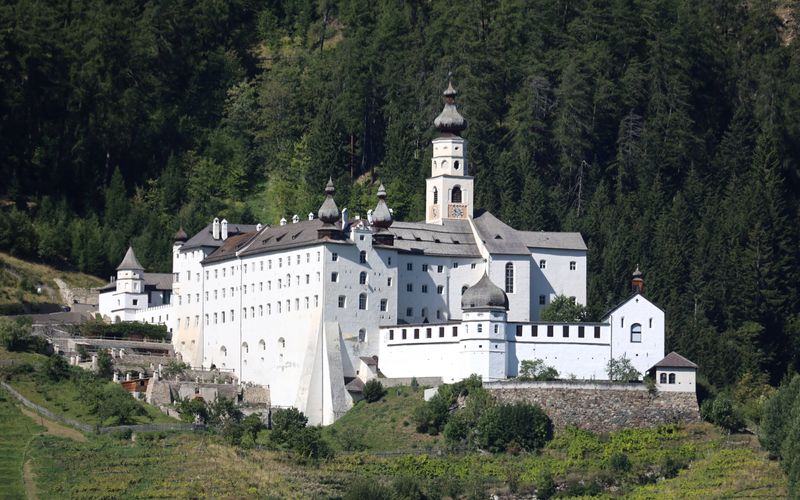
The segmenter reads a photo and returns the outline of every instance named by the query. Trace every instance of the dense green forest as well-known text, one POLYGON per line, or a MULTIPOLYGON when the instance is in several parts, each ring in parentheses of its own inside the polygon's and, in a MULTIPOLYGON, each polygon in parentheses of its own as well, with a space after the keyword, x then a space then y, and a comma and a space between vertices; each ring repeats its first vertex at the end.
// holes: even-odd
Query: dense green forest
POLYGON ((799 253, 800 233, 800 47, 793 22, 800 17, 798 2, 761 0, 751 2, 670 0, 489 0, 462 2, 380 0, 190 1, 17 0, 0 6, 0 248, 18 255, 107 277, 131 241, 148 269, 169 270, 171 236, 181 224, 191 233, 219 215, 233 221, 275 223, 282 217, 317 210, 326 178, 335 177, 338 203, 360 214, 375 203, 376 181, 384 182, 397 218, 414 221, 423 217, 424 181, 429 172, 431 123, 442 107, 441 94, 452 71, 467 129, 477 202, 519 229, 581 231, 589 246, 589 308, 595 316, 627 293, 629 275, 638 263, 645 273, 648 295, 668 312, 668 345, 698 362, 714 384, 728 385, 747 373, 768 373, 773 382, 800 365, 799 253))

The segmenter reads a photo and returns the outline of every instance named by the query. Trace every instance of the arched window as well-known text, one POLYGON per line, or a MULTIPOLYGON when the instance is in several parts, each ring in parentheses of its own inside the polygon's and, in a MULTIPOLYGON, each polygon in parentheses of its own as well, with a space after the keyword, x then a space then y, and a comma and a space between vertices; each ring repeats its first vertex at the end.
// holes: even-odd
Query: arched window
POLYGON ((367 296, 365 293, 361 293, 360 295, 359 293, 359 309, 362 310, 366 310, 367 308, 367 296))
POLYGON ((669 376, 669 384, 675 384, 676 382, 676 378, 674 373, 670 373, 669 376))
POLYGON ((362 328, 362 329, 359 330, 358 334, 358 338, 359 342, 364 342, 366 339, 366 330, 362 328))
POLYGON ((459 186, 455 186, 452 190, 451 195, 451 203, 461 203, 462 201, 462 192, 460 187, 459 186))
POLYGON ((641 324, 637 323, 635 323, 631 325, 631 342, 641 342, 642 338, 641 337, 641 324))
POLYGON ((367 273, 365 272, 361 272, 359 276, 359 284, 364 285, 367 283, 367 273))
POLYGON ((248 342, 243 342, 242 345, 242 350, 244 354, 249 353, 249 347, 247 343, 248 342))
POLYGON ((367 262, 367 256, 366 251, 360 251, 359 255, 360 263, 362 263, 362 264, 367 262))
POLYGON ((225 346, 221 346, 220 351, 220 353, 222 357, 226 357, 227 355, 227 350, 225 346))
POLYGON ((462 296, 468 288, 468 286, 464 285, 466 286, 462 286, 461 293, 462 296))
POLYGON ((282 337, 278 339, 278 344, 279 348, 285 348, 286 343, 284 338, 282 337))
POLYGON ((508 262, 505 267, 505 293, 514 293, 514 270, 513 263, 508 262))
POLYGON ((259 345, 259 349, 263 351, 264 350, 266 350, 266 344, 264 339, 260 339, 258 345, 259 345))
POLYGON ((435 186, 433 189, 433 204, 437 204, 438 202, 438 190, 435 186))
POLYGON ((667 374, 663 373, 661 373, 659 377, 659 383, 664 384, 668 383, 667 382, 667 374))
POLYGON ((454 164, 454 169, 457 170, 458 170, 460 166, 460 162, 459 161, 455 161, 454 164))

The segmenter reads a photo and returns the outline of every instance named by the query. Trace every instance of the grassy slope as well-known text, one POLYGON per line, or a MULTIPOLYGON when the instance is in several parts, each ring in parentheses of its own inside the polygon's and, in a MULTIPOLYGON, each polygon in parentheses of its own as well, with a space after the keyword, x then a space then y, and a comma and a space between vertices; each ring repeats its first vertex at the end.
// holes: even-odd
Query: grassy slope
MULTIPOLYGON (((82 400, 79 385, 70 379, 58 382, 43 382, 30 374, 16 375, 9 383, 19 392, 28 399, 58 414, 92 425, 102 424, 95 416, 90 414, 88 408, 82 400)), ((37 367, 47 356, 28 353, 11 353, 0 347, 0 365, 28 363, 37 367)), ((155 407, 141 402, 148 414, 147 416, 136 417, 137 423, 175 423, 176 420, 168 416, 155 407)))
POLYGON ((73 287, 94 287, 102 285, 104 281, 96 277, 80 273, 60 271, 49 266, 33 263, 18 259, 0 251, 0 311, 15 312, 31 312, 35 311, 44 304, 60 304, 62 301, 58 292, 58 287, 54 281, 57 277, 73 287), (44 292, 40 294, 35 293, 37 286, 43 286, 44 292))
POLYGON ((369 404, 364 401, 359 402, 345 415, 334 424, 324 429, 324 434, 328 437, 335 449, 362 449, 373 451, 411 450, 443 447, 442 437, 416 433, 413 417, 414 410, 422 400, 423 388, 398 387, 387 389, 387 394, 380 401, 369 404))
POLYGON ((38 425, 29 418, 23 415, 13 403, 11 396, 4 391, 0 390, 0 486, 0 499, 22 498, 26 497, 23 479, 23 467, 30 444, 38 433, 45 429, 38 425))

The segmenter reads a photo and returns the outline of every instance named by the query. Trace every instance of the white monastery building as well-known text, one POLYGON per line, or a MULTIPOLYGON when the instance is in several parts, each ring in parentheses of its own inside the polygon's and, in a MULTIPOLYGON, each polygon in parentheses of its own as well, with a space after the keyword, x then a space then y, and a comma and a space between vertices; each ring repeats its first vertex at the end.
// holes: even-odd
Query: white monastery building
MULTIPOLYGON (((566 378, 604 380, 609 359, 626 357, 642 374, 665 358, 658 374, 666 387, 677 380, 665 373, 678 358, 665 357, 665 313, 644 297, 641 273, 634 273, 634 293, 596 323, 549 323, 539 321, 540 313, 558 294, 586 304, 587 247, 580 233, 518 231, 473 205, 475 179, 470 175, 466 141, 459 135, 468 125, 455 106, 456 90, 450 84, 444 93, 445 107, 434 123, 439 135, 434 139, 431 172, 426 189, 426 219, 423 223, 394 221, 383 185, 378 189, 376 206, 366 219, 350 218, 336 207, 333 182, 329 181, 318 214, 272 226, 235 225, 217 219, 189 239, 181 229, 174 238, 172 275, 147 274, 129 248, 114 280, 100 291, 100 311, 108 321, 140 321, 167 325, 177 354, 193 366, 231 370, 240 380, 269 386, 272 406, 293 406, 304 412, 312 423, 330 424, 350 408, 353 396, 368 378, 379 376, 389 378, 436 377, 447 383, 478 373, 487 382, 516 376, 523 360, 541 359, 566 378)), ((681 384, 669 389, 694 390, 693 370, 686 360, 677 367, 681 384)))

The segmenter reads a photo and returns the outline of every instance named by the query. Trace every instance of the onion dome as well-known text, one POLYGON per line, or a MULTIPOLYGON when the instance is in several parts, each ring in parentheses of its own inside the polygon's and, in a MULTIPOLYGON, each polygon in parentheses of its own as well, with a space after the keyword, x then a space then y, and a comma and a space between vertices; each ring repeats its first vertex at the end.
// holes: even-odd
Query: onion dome
POLYGON ((179 242, 183 243, 187 241, 188 237, 182 226, 180 226, 178 231, 175 234, 173 240, 175 242, 179 242))
POLYGON ((133 250, 132 246, 129 247, 122 261, 117 268, 117 270, 139 270, 143 271, 144 269, 137 259, 133 250))
POLYGON ((458 135, 467 128, 467 121, 458 112, 455 102, 455 98, 457 92, 452 85, 452 81, 450 81, 447 88, 443 93, 445 100, 445 104, 443 109, 439 116, 434 120, 434 124, 437 130, 442 133, 452 133, 458 135))
POLYGON ((463 293, 461 303, 463 311, 476 310, 486 310, 499 309, 508 310, 509 306, 509 302, 506 293, 489 279, 488 275, 484 273, 483 277, 475 284, 469 288, 463 293))
POLYGON ((335 189, 331 178, 330 177, 325 189, 326 197, 318 212, 318 217, 324 224, 333 224, 339 220, 340 213, 334 201, 333 196, 335 189))
POLYGON ((378 197, 378 203, 371 215, 372 225, 382 229, 388 229, 393 223, 392 215, 385 201, 386 193, 383 183, 379 187, 377 195, 378 197))

